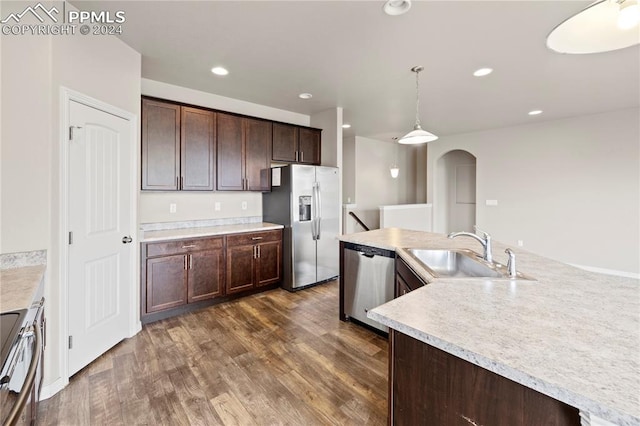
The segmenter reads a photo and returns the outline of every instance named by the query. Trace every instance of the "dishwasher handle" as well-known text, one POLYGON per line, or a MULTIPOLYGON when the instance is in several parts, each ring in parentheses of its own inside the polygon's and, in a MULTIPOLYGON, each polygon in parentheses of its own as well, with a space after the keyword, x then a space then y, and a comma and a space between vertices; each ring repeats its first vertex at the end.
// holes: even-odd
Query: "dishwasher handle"
POLYGON ((375 257, 375 254, 363 252, 359 252, 359 254, 363 256, 368 258, 372 258, 375 257))

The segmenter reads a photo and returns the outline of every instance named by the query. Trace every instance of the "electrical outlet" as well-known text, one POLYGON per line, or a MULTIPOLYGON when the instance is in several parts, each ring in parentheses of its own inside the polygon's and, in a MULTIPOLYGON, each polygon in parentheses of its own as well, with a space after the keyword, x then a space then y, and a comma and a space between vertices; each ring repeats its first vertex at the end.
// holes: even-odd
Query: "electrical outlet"
POLYGON ((221 209, 221 203, 219 202, 215 202, 214 205, 214 210, 216 211, 220 211, 221 209))
POLYGON ((524 244, 523 240, 517 240, 517 244, 519 247, 523 247, 524 245, 524 244))
POLYGON ((177 209, 177 207, 176 203, 170 203, 169 208, 169 212, 172 213, 176 213, 177 209))
POLYGON ((247 210, 247 203, 246 201, 242 201, 241 206, 242 210, 247 210))

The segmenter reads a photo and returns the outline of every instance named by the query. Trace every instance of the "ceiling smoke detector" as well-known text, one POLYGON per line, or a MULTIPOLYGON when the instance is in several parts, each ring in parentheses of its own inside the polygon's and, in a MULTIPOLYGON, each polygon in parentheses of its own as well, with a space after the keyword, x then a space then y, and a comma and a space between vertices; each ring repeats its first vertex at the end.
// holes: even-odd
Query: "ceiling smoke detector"
POLYGON ((401 15, 407 12, 411 7, 411 0, 387 0, 383 7, 384 12, 388 15, 392 16, 396 16, 401 15))

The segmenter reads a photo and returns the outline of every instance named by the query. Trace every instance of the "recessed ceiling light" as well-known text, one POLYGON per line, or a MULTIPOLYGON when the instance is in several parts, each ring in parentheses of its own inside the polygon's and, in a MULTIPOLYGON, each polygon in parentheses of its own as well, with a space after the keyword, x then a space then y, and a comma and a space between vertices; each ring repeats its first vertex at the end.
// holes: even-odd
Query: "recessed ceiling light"
POLYGON ((528 115, 534 116, 532 115, 538 115, 542 113, 544 111, 540 110, 533 110, 529 112, 528 111, 528 115))
POLYGON ((407 12, 411 7, 411 0, 387 0, 383 7, 384 12, 388 15, 395 16, 401 15, 407 12))
POLYGON ((351 125, 347 123, 346 123, 342 125, 342 128, 345 129, 351 128, 351 125))
POLYGON ((490 68, 480 68, 473 73, 474 76, 479 77, 488 75, 492 73, 494 69, 490 68))
POLYGON ((304 99, 310 99, 312 98, 312 94, 308 93, 300 93, 298 96, 299 98, 304 99))
POLYGON ((221 76, 225 76, 229 74, 229 72, 227 69, 218 66, 211 69, 211 72, 217 75, 221 76))

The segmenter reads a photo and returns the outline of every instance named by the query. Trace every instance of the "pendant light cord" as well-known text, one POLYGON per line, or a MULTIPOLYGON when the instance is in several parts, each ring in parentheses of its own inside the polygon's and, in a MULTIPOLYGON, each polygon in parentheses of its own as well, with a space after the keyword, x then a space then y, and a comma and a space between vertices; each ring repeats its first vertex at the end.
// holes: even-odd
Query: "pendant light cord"
POLYGON ((412 69, 416 74, 416 125, 420 126, 419 109, 420 100, 419 97, 419 75, 420 71, 422 71, 421 67, 414 67, 414 69, 412 69))
POLYGON ((420 74, 420 70, 416 70, 416 123, 419 127, 420 123, 420 74))

